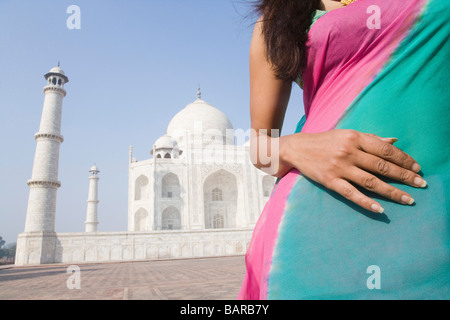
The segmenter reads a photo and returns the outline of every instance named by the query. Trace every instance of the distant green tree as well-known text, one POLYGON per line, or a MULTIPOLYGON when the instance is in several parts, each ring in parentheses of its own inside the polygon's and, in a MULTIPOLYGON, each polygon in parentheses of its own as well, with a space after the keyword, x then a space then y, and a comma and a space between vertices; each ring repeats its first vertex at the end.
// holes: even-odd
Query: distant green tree
POLYGON ((5 245, 5 241, 0 235, 0 258, 4 257, 11 258, 15 257, 16 247, 16 243, 10 243, 5 245))
POLYGON ((7 256, 7 250, 6 250, 2 248, 4 246, 5 242, 2 237, 1 235, 0 237, 0 258, 5 257, 3 256, 7 256))
POLYGON ((16 249, 16 243, 10 243, 6 245, 6 249, 8 252, 7 256, 9 257, 7 258, 13 258, 15 257, 16 249))

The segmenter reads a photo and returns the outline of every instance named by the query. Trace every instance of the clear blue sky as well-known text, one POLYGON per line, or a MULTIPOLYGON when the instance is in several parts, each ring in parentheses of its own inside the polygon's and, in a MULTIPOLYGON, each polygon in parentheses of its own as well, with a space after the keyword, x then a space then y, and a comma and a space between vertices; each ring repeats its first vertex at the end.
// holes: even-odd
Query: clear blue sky
MULTIPOLYGON (((149 152, 156 139, 165 133, 169 121, 177 112, 196 99, 197 85, 201 85, 203 99, 227 114, 235 128, 249 129, 250 125, 249 106, 248 51, 254 18, 245 18, 251 7, 247 0, 97 0, 93 1, 31 0, 0 0, 0 135, 1 139, 0 168, 0 234, 7 243, 15 242, 19 233, 23 232, 29 191, 26 183, 31 176, 35 147, 34 134, 38 131, 44 97, 42 89, 45 84, 44 74, 59 62, 71 81, 66 85, 67 95, 63 103, 62 132, 65 140, 60 149, 59 179, 62 183, 57 199, 56 232, 84 232, 89 170, 94 163, 100 168, 99 195, 99 231, 127 231, 128 150, 131 144, 134 148, 134 155, 139 161, 150 158, 149 152), (69 30, 66 25, 68 7, 74 4, 81 8, 81 30, 69 30)), ((303 112, 301 90, 294 88, 283 132, 292 133, 303 112)))

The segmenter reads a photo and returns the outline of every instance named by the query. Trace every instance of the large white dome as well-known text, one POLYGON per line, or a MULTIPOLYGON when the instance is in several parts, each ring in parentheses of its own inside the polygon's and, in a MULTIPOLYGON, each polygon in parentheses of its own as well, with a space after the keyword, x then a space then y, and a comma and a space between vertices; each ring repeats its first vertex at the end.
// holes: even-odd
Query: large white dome
POLYGON ((197 100, 187 106, 177 114, 173 118, 170 122, 167 129, 167 135, 169 135, 180 142, 180 137, 183 137, 185 134, 190 135, 196 135, 201 134, 204 140, 212 136, 216 136, 220 135, 226 139, 222 141, 228 144, 234 144, 234 136, 229 131, 227 137, 227 130, 233 130, 233 126, 227 116, 221 111, 215 108, 199 98, 197 100))

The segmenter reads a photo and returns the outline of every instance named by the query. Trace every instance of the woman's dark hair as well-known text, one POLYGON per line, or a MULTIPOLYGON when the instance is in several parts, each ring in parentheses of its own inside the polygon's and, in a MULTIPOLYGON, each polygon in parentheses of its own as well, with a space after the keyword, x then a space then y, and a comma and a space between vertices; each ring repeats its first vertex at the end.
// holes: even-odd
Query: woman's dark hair
POLYGON ((319 8, 320 0, 260 0, 255 2, 256 13, 262 16, 262 32, 266 45, 267 59, 273 66, 277 77, 284 80, 295 81, 302 72, 306 64, 306 43, 308 39, 308 31, 312 22, 314 11, 319 8))

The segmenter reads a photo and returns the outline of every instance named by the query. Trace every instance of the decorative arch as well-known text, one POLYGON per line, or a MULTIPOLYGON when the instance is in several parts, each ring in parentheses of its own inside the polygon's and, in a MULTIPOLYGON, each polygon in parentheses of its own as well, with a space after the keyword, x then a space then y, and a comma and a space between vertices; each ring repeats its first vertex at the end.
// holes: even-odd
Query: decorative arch
POLYGON ((224 169, 220 169, 211 174, 205 179, 203 187, 204 197, 204 220, 206 229, 234 228, 236 225, 237 199, 237 176, 224 169))
POLYGON ((140 200, 147 200, 148 198, 148 189, 149 181, 147 177, 143 175, 141 175, 136 179, 135 186, 135 200, 139 201, 140 200))
POLYGON ((134 230, 137 231, 145 231, 147 230, 148 222, 148 212, 144 208, 140 208, 135 214, 134 221, 134 226, 135 224, 134 230))
POLYGON ((175 174, 170 172, 165 175, 162 179, 162 184, 161 182, 162 188, 162 198, 172 198, 179 199, 180 197, 180 182, 178 176, 175 174))
POLYGON ((173 206, 169 206, 169 207, 165 209, 162 213, 162 230, 177 230, 181 229, 181 217, 180 212, 177 208, 173 206))
POLYGON ((271 194, 275 183, 274 180, 275 179, 271 176, 268 175, 264 176, 262 180, 263 190, 263 196, 266 197, 270 197, 271 194))

